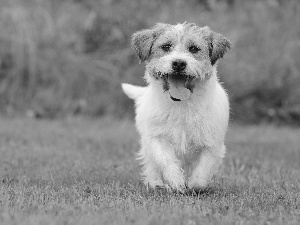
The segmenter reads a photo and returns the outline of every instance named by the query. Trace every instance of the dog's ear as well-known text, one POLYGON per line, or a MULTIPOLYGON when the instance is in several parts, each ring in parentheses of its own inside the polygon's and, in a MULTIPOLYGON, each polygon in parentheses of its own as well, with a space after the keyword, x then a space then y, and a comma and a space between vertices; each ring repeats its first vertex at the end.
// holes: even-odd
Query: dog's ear
POLYGON ((225 37, 222 35, 211 30, 210 29, 210 28, 206 26, 206 27, 203 28, 208 35, 207 38, 209 45, 209 55, 211 62, 212 65, 214 65, 220 57, 221 59, 227 51, 227 50, 231 48, 231 44, 229 40, 225 37))
POLYGON ((135 32, 132 36, 131 44, 133 48, 138 56, 141 62, 145 61, 149 58, 153 44, 159 35, 162 34, 166 27, 170 25, 162 23, 157 23, 155 26, 149 29, 146 29, 135 32))

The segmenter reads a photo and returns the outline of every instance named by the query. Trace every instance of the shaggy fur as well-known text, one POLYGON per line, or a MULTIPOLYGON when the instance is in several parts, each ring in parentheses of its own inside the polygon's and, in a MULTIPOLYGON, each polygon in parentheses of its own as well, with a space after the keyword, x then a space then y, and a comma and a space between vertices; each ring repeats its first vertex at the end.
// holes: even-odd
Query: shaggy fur
POLYGON ((138 154, 139 159, 143 168, 142 175, 145 183, 151 187, 164 187, 178 191, 184 191, 187 187, 191 189, 198 189, 206 187, 217 170, 225 154, 224 139, 228 124, 229 116, 229 106, 227 94, 218 81, 216 65, 217 60, 223 56, 230 47, 230 42, 220 34, 213 32, 207 27, 200 28, 194 24, 188 23, 173 25, 159 23, 152 28, 136 32, 132 37, 132 45, 141 61, 146 63, 145 79, 149 85, 145 87, 139 87, 128 84, 122 84, 123 91, 136 102, 136 125, 141 137, 141 148, 138 154), (191 93, 188 99, 182 101, 171 96, 169 89, 173 83, 179 84, 182 89, 188 89, 191 93), (174 62, 184 62, 182 68, 174 67, 174 62))

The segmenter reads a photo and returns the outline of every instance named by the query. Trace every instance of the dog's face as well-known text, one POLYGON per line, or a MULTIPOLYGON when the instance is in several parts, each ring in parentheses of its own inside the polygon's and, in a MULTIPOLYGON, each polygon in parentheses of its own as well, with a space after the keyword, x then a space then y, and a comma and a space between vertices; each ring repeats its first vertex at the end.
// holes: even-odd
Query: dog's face
MULTIPOLYGON (((133 34, 132 41, 132 45, 142 62, 146 62, 146 67, 151 79, 161 82, 163 90, 166 91, 173 87, 180 91, 186 89, 193 93, 194 86, 197 81, 205 80, 210 77, 213 67, 219 58, 223 57, 227 49, 230 48, 230 42, 220 34, 213 32, 207 27, 200 28, 194 24, 188 23, 173 25, 158 23, 153 28, 139 31, 133 34)), ((170 97, 174 100, 177 98, 170 97)))

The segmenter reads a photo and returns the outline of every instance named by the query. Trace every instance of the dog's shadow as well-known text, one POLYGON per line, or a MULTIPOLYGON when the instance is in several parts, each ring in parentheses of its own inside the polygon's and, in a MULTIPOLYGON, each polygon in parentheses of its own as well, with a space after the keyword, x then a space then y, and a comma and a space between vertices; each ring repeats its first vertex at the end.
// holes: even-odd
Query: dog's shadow
POLYGON ((183 195, 190 196, 206 196, 215 195, 213 194, 223 191, 219 188, 213 187, 207 187, 209 188, 199 189, 186 189, 184 193, 183 194, 183 195))
POLYGON ((142 196, 146 197, 151 197, 155 196, 166 197, 178 196, 183 197, 195 197, 199 198, 199 197, 203 198, 215 196, 221 196, 225 195, 228 191, 227 189, 219 186, 210 186, 206 188, 200 189, 190 189, 186 188, 184 191, 178 192, 180 191, 175 191, 161 187, 151 188, 147 186, 146 186, 141 182, 131 185, 128 189, 129 192, 131 190, 132 194, 134 194, 138 193, 142 196))

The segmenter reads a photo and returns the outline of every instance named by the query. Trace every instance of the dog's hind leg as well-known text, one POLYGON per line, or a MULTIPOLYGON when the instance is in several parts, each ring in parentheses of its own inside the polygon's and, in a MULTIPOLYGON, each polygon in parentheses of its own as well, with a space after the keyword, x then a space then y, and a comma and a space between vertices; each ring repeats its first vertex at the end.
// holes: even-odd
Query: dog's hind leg
POLYGON ((224 145, 223 145, 219 148, 214 148, 216 149, 209 148, 203 149, 203 150, 200 155, 199 161, 198 161, 197 165, 193 171, 191 176, 188 181, 188 186, 190 189, 194 189, 198 190, 202 188, 205 188, 211 180, 212 176, 217 172, 218 168, 222 161, 225 154, 226 149, 224 145))

